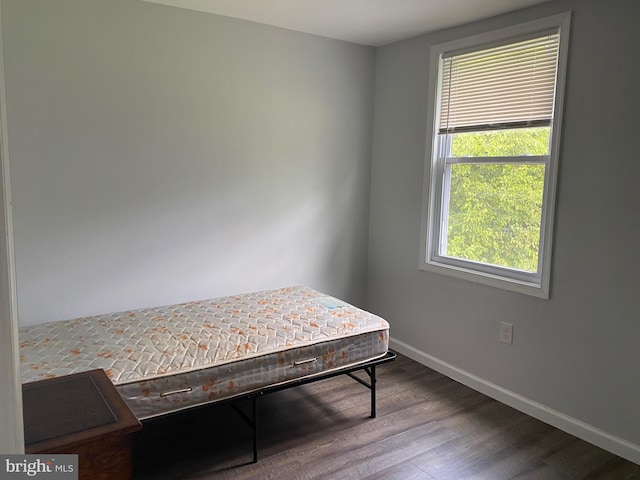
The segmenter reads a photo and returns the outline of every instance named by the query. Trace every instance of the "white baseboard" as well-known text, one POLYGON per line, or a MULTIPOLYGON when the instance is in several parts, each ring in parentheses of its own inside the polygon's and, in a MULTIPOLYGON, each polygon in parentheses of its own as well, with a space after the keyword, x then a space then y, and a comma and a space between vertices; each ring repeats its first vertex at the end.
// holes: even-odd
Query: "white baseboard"
POLYGON ((640 446, 624 440, 567 415, 538 403, 477 376, 419 350, 399 340, 390 338, 390 348, 473 389, 537 419, 632 462, 640 464, 640 446))

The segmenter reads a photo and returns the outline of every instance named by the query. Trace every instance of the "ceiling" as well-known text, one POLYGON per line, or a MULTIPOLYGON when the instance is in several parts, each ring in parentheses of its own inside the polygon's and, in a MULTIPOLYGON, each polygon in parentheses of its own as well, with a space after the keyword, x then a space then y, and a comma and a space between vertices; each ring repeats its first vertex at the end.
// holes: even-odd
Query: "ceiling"
POLYGON ((482 19, 550 1, 546 0, 142 0, 149 2, 184 8, 237 18, 365 45, 378 46, 430 32, 482 19))

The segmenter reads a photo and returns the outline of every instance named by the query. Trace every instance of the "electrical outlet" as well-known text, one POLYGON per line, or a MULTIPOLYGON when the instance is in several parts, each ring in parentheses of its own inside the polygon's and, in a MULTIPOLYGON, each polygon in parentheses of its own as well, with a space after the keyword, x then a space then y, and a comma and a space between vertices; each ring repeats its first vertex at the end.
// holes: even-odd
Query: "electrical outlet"
POLYGON ((508 323, 504 322, 501 322, 500 327, 500 332, 499 339, 500 341, 508 344, 512 344, 513 338, 513 324, 508 323))

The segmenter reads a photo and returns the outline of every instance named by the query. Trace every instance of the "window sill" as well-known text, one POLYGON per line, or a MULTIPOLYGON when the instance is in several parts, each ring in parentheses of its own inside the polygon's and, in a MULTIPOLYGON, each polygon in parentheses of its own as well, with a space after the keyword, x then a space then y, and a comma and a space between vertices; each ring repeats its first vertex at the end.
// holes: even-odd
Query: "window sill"
POLYGON ((432 261, 420 263, 420 270, 444 275, 476 283, 543 299, 549 299, 549 292, 548 285, 541 284, 523 281, 497 275, 432 261))

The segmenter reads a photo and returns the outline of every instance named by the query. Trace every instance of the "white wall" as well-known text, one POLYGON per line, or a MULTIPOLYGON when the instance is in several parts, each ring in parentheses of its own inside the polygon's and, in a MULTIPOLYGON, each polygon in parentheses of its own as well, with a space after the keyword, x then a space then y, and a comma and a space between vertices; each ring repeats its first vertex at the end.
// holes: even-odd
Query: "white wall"
POLYGON ((45 1, 3 0, 9 144, 11 161, 20 324, 24 325, 85 315, 303 283, 362 305, 365 297, 375 49, 238 20, 132 0, 67 0, 45 1))
POLYGON ((18 325, 14 262, 10 177, 10 165, 8 156, 6 122, 4 76, 2 48, 1 25, 2 13, 0 7, 0 347, 0 410, 0 453, 17 454, 24 452, 22 409, 18 352, 19 348, 18 337, 18 325))
POLYGON ((385 46, 377 50, 373 167, 369 254, 368 307, 390 320, 396 345, 441 369, 456 372, 469 383, 481 383, 523 405, 546 412, 560 424, 565 421, 575 430, 640 463, 640 284, 637 275, 640 270, 640 207, 637 129, 640 124, 640 70, 638 62, 640 3, 635 0, 590 0, 558 1, 515 13, 385 46), (547 301, 418 270, 422 182, 424 164, 428 58, 430 45, 568 10, 573 10, 558 191, 551 296, 547 301), (514 345, 498 343, 498 327, 501 320, 514 323, 514 345))

